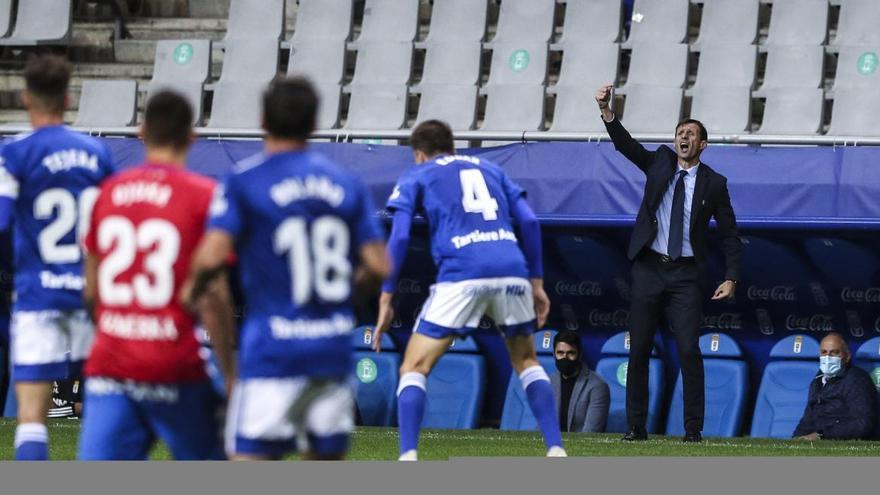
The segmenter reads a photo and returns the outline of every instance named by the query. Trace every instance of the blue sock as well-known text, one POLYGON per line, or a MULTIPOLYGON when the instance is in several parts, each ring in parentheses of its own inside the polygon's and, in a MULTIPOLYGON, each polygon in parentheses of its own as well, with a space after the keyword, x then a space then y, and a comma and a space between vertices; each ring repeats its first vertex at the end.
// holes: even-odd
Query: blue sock
POLYGON ((424 414, 426 393, 426 377, 420 373, 414 372, 408 372, 401 377, 398 389, 398 420, 400 440, 400 454, 417 449, 419 433, 424 414))
POLYGON ((529 405, 542 433, 547 449, 555 446, 562 447, 562 441, 554 397, 548 375, 541 366, 533 366, 523 371, 519 376, 528 399, 529 405))
POLYGON ((38 423, 25 423, 17 425, 15 436, 15 460, 48 460, 48 431, 45 425, 38 423))

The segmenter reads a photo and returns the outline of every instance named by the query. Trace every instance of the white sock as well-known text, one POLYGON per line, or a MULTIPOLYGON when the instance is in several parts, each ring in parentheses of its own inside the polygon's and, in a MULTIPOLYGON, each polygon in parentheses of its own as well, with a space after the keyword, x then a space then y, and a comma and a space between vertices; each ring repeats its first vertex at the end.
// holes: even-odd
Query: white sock
POLYGON ((46 425, 39 423, 21 423, 16 428, 14 445, 17 449, 22 443, 29 442, 48 443, 48 430, 46 425))

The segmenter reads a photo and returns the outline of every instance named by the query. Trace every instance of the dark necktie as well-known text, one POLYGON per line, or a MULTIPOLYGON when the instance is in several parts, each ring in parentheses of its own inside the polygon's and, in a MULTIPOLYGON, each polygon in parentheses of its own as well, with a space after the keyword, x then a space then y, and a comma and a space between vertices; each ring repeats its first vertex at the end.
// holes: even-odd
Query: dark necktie
POLYGON ((675 185, 671 213, 668 243, 668 256, 674 260, 676 260, 681 256, 682 252, 684 221, 685 181, 685 177, 688 172, 682 170, 678 172, 678 179, 675 185))

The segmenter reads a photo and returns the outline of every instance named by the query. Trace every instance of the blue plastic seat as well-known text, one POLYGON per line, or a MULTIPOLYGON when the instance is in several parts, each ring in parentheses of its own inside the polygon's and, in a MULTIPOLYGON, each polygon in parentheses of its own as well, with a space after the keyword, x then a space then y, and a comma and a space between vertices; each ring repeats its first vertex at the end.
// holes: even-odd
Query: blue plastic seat
MULTIPOLYGON (((610 404, 608 420, 606 431, 622 433, 628 430, 628 423, 626 413, 626 376, 628 364, 629 345, 629 332, 622 332, 613 336, 603 345, 601 352, 604 357, 597 363, 596 371, 610 387, 610 404)), ((659 423, 660 403, 663 393, 665 382, 662 361, 657 357, 652 357, 649 362, 649 385, 648 415, 646 427, 648 432, 654 433, 658 432, 659 423)), ((656 346, 652 352, 652 356, 659 356, 656 346)))
MULTIPOLYGON (((856 352, 854 356, 854 363, 868 372, 872 379, 878 393, 878 400, 880 400, 880 337, 875 337, 863 343, 856 352)), ((876 439, 880 439, 880 422, 878 422, 874 437, 876 439)))
POLYGON ((485 361, 471 337, 455 339, 448 352, 436 364, 427 379, 427 398, 422 427, 440 429, 470 429, 478 427, 480 411, 482 407, 486 381, 485 361))
POLYGON ((371 349, 373 333, 372 327, 362 327, 354 330, 353 335, 355 374, 357 379, 356 400, 363 424, 369 426, 391 426, 395 425, 396 399, 396 390, 398 383, 401 358, 389 336, 385 333, 382 337, 381 353, 376 353, 371 349))
MULTIPOLYGON (((537 422, 533 415, 524 390, 516 372, 512 371, 508 385, 500 425, 500 430, 538 430, 537 422)), ((556 373, 553 341, 557 332, 553 330, 546 330, 535 333, 535 345, 538 361, 548 374, 556 373)))
MULTIPOLYGON (((733 437, 739 435, 742 425, 746 398, 748 394, 748 369, 738 344, 728 335, 715 333, 704 335, 698 341, 704 358, 705 384, 705 412, 703 434, 707 436, 720 437, 733 437)), ((683 420, 683 381, 679 373, 673 393, 666 429, 666 435, 681 435, 685 434, 683 420)))
POLYGON ((810 384, 818 372, 819 343, 812 337, 807 335, 792 335, 777 342, 771 350, 769 357, 775 360, 766 365, 757 396, 751 430, 751 437, 790 438, 803 414, 807 402, 810 384))

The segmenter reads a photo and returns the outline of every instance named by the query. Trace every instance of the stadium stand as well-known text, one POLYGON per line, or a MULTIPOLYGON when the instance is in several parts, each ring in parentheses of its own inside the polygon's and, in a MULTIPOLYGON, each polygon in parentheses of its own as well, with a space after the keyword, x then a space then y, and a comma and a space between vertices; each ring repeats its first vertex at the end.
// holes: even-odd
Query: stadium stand
POLYGON ((499 85, 486 86, 485 91, 487 98, 485 116, 483 122, 482 130, 519 132, 524 131, 535 131, 543 129, 544 118, 545 95, 543 86, 523 85, 499 85))
POLYGON ((758 132, 762 134, 791 135, 812 135, 816 133, 822 124, 824 93, 823 89, 799 88, 782 88, 765 91, 766 99, 763 121, 758 132))
POLYGON ((5 38, 10 32, 12 28, 13 10, 13 0, 0 0, 0 38, 5 38))
MULTIPOLYGON (((596 364, 596 371, 605 381, 609 385, 611 397, 607 427, 606 431, 623 433, 628 430, 626 414, 626 377, 630 344, 628 332, 621 332, 608 339, 601 348, 602 359, 596 364)), ((649 433, 655 433, 659 430, 661 401, 664 391, 664 378, 663 363, 655 346, 649 364, 649 393, 648 416, 646 428, 649 433)))
POLYGON ((296 43, 308 40, 330 40, 345 41, 350 40, 353 22, 353 9, 352 0, 300 0, 296 14, 296 22, 291 41, 296 43))
POLYGON ((681 119, 683 90, 676 87, 658 87, 643 85, 627 86, 626 106, 630 109, 625 112, 621 120, 630 131, 640 133, 668 134, 673 129, 681 119))
POLYGON ((572 43, 564 49, 559 79, 556 85, 548 88, 548 93, 556 94, 556 103, 553 122, 550 130, 556 132, 604 132, 604 126, 599 119, 585 119, 584 116, 593 114, 595 107, 593 96, 596 87, 616 81, 619 56, 619 45, 611 43, 597 45, 572 43))
POLYGON ((695 87, 742 87, 751 88, 754 82, 756 69, 757 49, 754 45, 745 44, 741 45, 730 44, 718 45, 706 45, 701 50, 695 87))
POLYGON ((342 88, 341 84, 345 76, 346 40, 322 40, 304 39, 299 41, 294 41, 289 51, 288 75, 302 75, 309 78, 315 85, 321 99, 317 126, 321 129, 330 129, 336 127, 339 120, 342 88))
POLYGON ((285 10, 285 0, 232 0, 230 5, 225 41, 247 39, 264 39, 278 41, 284 38, 285 10))
POLYGON ((260 110, 261 104, 261 96, 267 85, 278 73, 279 43, 276 39, 251 38, 230 40, 225 43, 225 52, 222 72, 218 83, 208 86, 214 90, 213 105, 208 127, 217 128, 242 128, 259 129, 261 122, 260 110))
POLYGON ((346 129, 373 129, 386 130, 399 129, 404 126, 407 114, 408 90, 405 84, 392 85, 388 84, 359 84, 351 86, 351 96, 346 129))
POLYGON ((634 3, 630 34, 625 45, 630 46, 637 44, 674 44, 686 42, 687 36, 690 4, 689 0, 638 0, 634 3))
POLYGON ((837 31, 832 44, 843 46, 866 45, 880 45, 880 32, 876 29, 880 22, 880 11, 875 0, 846 0, 841 3, 837 31))
POLYGON ((136 119, 137 107, 137 81, 117 80, 91 80, 83 82, 77 118, 75 126, 92 127, 98 126, 113 127, 123 127, 133 125, 136 119))
POLYGON ((616 43, 620 37, 620 29, 622 13, 620 0, 567 0, 564 28, 558 44, 567 49, 579 46, 592 45, 608 43, 616 43))
POLYGON ((396 422, 396 390, 399 378, 399 369, 401 361, 401 357, 390 337, 386 334, 382 335, 382 353, 375 353, 372 349, 373 328, 367 327, 361 327, 353 330, 352 339, 355 350, 354 359, 355 367, 354 371, 357 378, 356 401, 363 424, 367 426, 394 426, 396 422))
POLYGON ((825 55, 824 47, 819 46, 804 45, 800 46, 767 46, 767 55, 765 71, 761 91, 774 89, 797 88, 816 89, 822 87, 825 55))
POLYGON ((834 95, 834 111, 829 129, 830 134, 842 136, 880 136, 880 123, 876 117, 880 111, 880 94, 876 87, 869 89, 857 89, 835 90, 834 95))
POLYGON ((691 90, 692 101, 690 115, 704 123, 707 130, 710 134, 739 134, 748 131, 751 111, 751 92, 750 87, 719 86, 717 87, 696 87, 691 90))
POLYGON ((379 84, 392 86, 408 84, 411 77, 413 53, 413 46, 411 42, 387 41, 362 41, 357 44, 358 49, 357 58, 352 85, 379 84))
POLYGON ((839 48, 838 62, 833 90, 848 89, 872 89, 876 91, 880 86, 880 78, 875 71, 878 63, 878 53, 880 53, 880 44, 875 45, 845 46, 839 48))
MULTIPOLYGON (((500 429, 505 430, 538 430, 538 424, 532 413, 517 373, 513 371, 508 382, 501 420, 500 429)), ((539 363, 549 375, 556 373, 555 360, 553 345, 553 341, 557 332, 553 330, 546 330, 535 333, 535 348, 539 363)))
POLYGON ((479 42, 483 40, 486 32, 488 11, 488 0, 447 0, 442 2, 435 2, 431 15, 430 26, 426 41, 430 43, 443 42, 479 42))
POLYGON ((70 35, 72 20, 72 0, 28 0, 17 2, 17 6, 14 29, 9 37, 0 39, 0 45, 22 46, 37 45, 67 45, 70 35))
MULTIPOLYGON (((875 337, 863 343, 855 353, 853 359, 855 364, 866 370, 870 375, 878 392, 878 400, 880 400, 880 337, 875 337)), ((880 422, 878 422, 874 437, 876 439, 880 439, 880 422)))
POLYGON ((630 85, 640 85, 664 87, 682 88, 687 78, 688 56, 688 45, 656 42, 640 44, 633 46, 628 77, 624 89, 629 90, 630 85))
POLYGON ((475 123, 477 110, 478 89, 476 85, 460 84, 424 84, 419 85, 420 97, 419 112, 416 120, 420 122, 430 119, 437 119, 447 122, 454 131, 472 129, 475 123))
MULTIPOLYGON (((748 394, 748 364, 744 361, 740 347, 730 336, 718 333, 703 335, 700 339, 700 349, 703 354, 705 375, 705 414, 703 434, 708 437, 732 437, 739 436, 742 425, 746 401, 748 394)), ((683 419, 683 386, 680 373, 674 388, 667 421, 666 434, 680 436, 685 434, 683 419)))
POLYGON ((439 360, 427 379, 427 399, 422 428, 458 429, 469 429, 478 427, 486 383, 486 366, 484 358, 471 337, 455 339, 448 352, 439 360))
POLYGON ((157 42, 155 63, 153 69, 153 76, 149 84, 148 97, 163 89, 172 89, 181 93, 188 99, 193 106, 195 123, 200 123, 202 114, 203 86, 210 76, 211 46, 211 40, 163 40, 157 42))
POLYGON ((700 48, 707 45, 722 44, 749 45, 754 43, 758 35, 759 17, 759 0, 741 0, 735 1, 713 0, 705 0, 703 4, 703 10, 699 36, 694 43, 694 48, 700 48))
POLYGON ((495 36, 491 43, 520 43, 549 42, 554 29, 555 0, 505 0, 501 4, 498 16, 498 22, 495 36))
POLYGON ((806 335, 791 335, 777 342, 770 352, 770 358, 774 360, 766 365, 757 395, 753 416, 750 436, 762 438, 790 438, 802 415, 807 402, 809 386, 818 371, 819 344, 813 337, 806 335))
POLYGON ((827 38, 829 6, 827 0, 774 0, 766 43, 768 45, 823 45, 827 38))
POLYGON ((366 0, 361 33, 358 42, 371 41, 385 41, 414 42, 418 32, 419 8, 419 0, 366 0))

